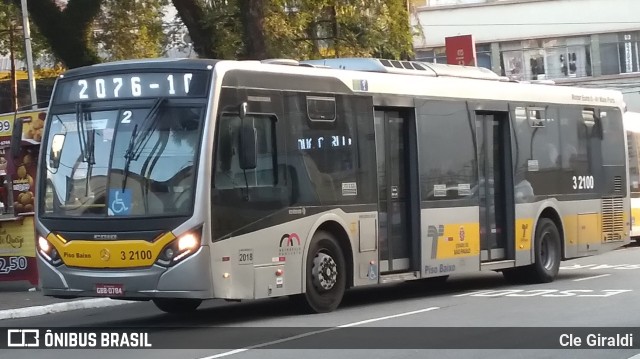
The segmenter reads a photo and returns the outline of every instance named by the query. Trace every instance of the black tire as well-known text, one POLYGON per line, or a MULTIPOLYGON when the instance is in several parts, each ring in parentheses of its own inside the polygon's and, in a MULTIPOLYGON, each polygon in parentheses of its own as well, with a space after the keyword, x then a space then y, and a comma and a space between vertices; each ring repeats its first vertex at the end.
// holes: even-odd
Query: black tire
POLYGON ((158 309, 167 313, 188 313, 193 312, 199 307, 203 300, 197 299, 192 299, 170 298, 156 298, 152 300, 158 309))
POLYGON ((534 262, 531 268, 530 277, 533 282, 540 283, 545 283, 552 282, 556 277, 559 270, 561 259, 561 240, 559 232, 554 222, 547 218, 541 218, 537 224, 534 245, 534 262))
POLYGON ((303 298, 303 308, 306 312, 319 313, 324 313, 334 311, 339 305, 342 300, 346 288, 347 270, 346 263, 343 252, 335 237, 330 233, 322 231, 318 231, 312 238, 307 257, 307 261, 305 271, 306 290, 304 294, 293 298, 299 303, 303 298))

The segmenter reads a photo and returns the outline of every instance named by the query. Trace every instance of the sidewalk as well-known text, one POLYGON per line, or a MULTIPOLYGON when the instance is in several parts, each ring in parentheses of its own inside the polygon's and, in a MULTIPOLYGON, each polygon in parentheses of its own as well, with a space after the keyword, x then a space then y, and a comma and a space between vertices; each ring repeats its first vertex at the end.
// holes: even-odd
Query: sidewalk
POLYGON ((59 299, 45 296, 38 290, 28 283, 24 282, 0 282, 0 320, 6 319, 30 317, 52 313, 81 309, 98 308, 131 303, 127 301, 113 300, 108 298, 66 299, 59 299))
POLYGON ((28 283, 22 282, 0 282, 0 311, 33 306, 39 306, 63 302, 64 300, 57 299, 50 297, 45 297, 41 291, 37 291, 33 286, 28 283))

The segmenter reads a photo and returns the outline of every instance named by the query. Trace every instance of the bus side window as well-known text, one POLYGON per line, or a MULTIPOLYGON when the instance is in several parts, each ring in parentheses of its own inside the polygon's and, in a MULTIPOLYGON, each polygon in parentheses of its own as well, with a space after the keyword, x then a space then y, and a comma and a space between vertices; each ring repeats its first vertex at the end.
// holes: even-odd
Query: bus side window
POLYGON ((275 118, 271 116, 259 115, 249 115, 245 118, 245 122, 252 121, 256 131, 257 140, 256 145, 257 159, 256 168, 243 170, 240 165, 240 141, 241 119, 236 115, 222 115, 218 129, 217 152, 215 167, 214 187, 218 189, 224 189, 262 187, 272 187, 276 185, 278 176, 276 163, 275 118))

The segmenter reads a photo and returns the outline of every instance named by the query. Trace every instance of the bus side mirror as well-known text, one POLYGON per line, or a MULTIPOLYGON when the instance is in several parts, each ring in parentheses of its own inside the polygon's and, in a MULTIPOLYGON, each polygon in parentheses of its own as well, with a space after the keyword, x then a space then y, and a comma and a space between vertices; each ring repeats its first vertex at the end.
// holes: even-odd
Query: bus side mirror
POLYGON ((15 118, 14 120, 12 133, 11 138, 10 147, 10 151, 13 158, 17 158, 20 154, 22 137, 23 125, 23 118, 15 118))
POLYGON ((251 169, 255 169, 257 164, 257 145, 256 147, 257 137, 256 130, 252 123, 251 124, 243 123, 240 130, 240 139, 239 162, 240 168, 244 170, 251 169))
POLYGON ((65 134, 55 134, 52 138, 52 142, 49 155, 49 166, 55 169, 59 168, 60 160, 60 155, 65 139, 65 134))

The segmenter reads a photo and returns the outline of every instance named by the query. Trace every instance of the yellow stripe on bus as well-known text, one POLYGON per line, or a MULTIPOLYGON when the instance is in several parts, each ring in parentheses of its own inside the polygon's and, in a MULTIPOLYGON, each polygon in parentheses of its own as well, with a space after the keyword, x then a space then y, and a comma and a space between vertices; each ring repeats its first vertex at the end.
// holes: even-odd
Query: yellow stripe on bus
POLYGON ((118 268, 147 267, 152 265, 157 259, 159 254, 166 245, 176 238, 171 232, 167 232, 155 241, 151 242, 139 240, 97 241, 79 240, 65 241, 52 233, 47 236, 48 241, 55 247, 63 261, 66 265, 71 267, 92 268, 118 268))
POLYGON ((636 226, 640 225, 640 208, 632 208, 631 211, 632 219, 632 223, 636 226))
POLYGON ((603 215, 600 213, 586 213, 574 215, 568 215, 563 217, 564 227, 564 237, 567 246, 601 244, 613 241, 621 240, 629 236, 629 223, 630 219, 627 211, 611 214, 606 217, 608 222, 618 224, 622 224, 621 229, 613 232, 603 232, 603 215))
MULTIPOLYGON (((437 252, 436 259, 447 259, 474 256, 478 256, 480 251, 480 231, 478 223, 467 223, 463 224, 445 224, 443 235, 438 238, 437 252)), ((532 241, 532 235, 533 219, 518 219, 516 222, 516 233, 515 244, 516 250, 521 250, 526 251, 531 249, 532 241)))

